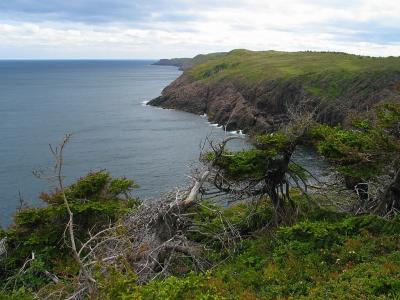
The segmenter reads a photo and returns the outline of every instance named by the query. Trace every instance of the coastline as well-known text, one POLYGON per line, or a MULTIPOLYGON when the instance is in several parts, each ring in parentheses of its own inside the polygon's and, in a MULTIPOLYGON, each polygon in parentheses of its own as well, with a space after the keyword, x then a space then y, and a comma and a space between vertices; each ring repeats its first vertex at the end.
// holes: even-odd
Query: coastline
POLYGON ((317 115, 317 121, 330 125, 348 124, 353 116, 365 113, 382 101, 400 102, 397 84, 400 80, 400 71, 395 66, 400 63, 400 58, 372 58, 340 53, 318 52, 303 52, 281 53, 276 51, 258 52, 242 50, 233 51, 215 56, 211 54, 204 56, 201 61, 192 60, 192 65, 186 68, 180 76, 163 90, 160 96, 151 100, 146 104, 171 109, 175 109, 200 115, 206 114, 210 123, 226 126, 228 131, 240 131, 252 134, 274 131, 289 121, 288 109, 300 106, 303 110, 317 115), (275 58, 279 64, 282 56, 288 61, 277 69, 273 69, 275 58), (283 76, 279 74, 297 65, 296 73, 283 76), (259 71, 259 64, 271 65, 271 71, 259 71), (321 60, 321 68, 317 68, 309 62, 315 59, 321 60), (260 72, 256 80, 246 78, 256 71, 260 72), (348 70, 344 70, 340 67, 332 67, 332 62, 340 66, 346 62, 348 70))

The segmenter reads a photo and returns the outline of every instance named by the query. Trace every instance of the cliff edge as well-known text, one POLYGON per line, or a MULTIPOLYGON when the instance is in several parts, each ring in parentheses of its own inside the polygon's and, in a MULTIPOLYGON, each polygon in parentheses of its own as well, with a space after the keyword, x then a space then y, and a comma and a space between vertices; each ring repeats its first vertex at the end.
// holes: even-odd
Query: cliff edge
POLYGON ((345 123, 353 117, 370 110, 373 106, 382 101, 400 102, 400 57, 383 58, 362 56, 332 52, 294 52, 233 50, 232 52, 201 55, 189 60, 185 59, 181 67, 184 71, 182 75, 163 90, 161 96, 149 102, 150 105, 181 110, 197 114, 207 114, 210 121, 226 126, 228 130, 242 130, 246 132, 265 132, 272 131, 288 120, 287 108, 301 104, 311 110, 317 110, 319 121, 332 125, 345 123))

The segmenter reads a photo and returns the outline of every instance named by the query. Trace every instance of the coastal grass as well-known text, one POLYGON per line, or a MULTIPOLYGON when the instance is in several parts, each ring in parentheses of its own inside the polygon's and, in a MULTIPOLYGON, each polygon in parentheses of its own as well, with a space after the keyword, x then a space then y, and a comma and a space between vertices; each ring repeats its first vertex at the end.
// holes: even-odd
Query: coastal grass
POLYGON ((210 82, 224 79, 241 81, 247 84, 257 84, 261 82, 274 80, 280 82, 295 79, 305 83, 306 90, 312 94, 329 98, 335 98, 341 96, 355 79, 362 79, 375 78, 386 73, 400 72, 400 57, 376 57, 364 56, 335 52, 313 52, 309 51, 299 52, 264 51, 252 51, 239 49, 215 56, 210 56, 203 60, 187 71, 190 76, 195 80, 210 82))

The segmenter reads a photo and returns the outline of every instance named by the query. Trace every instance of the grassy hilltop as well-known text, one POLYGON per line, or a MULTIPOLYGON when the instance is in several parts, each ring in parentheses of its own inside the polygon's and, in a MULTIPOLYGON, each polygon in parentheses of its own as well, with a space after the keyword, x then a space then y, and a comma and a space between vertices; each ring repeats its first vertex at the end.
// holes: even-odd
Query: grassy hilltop
POLYGON ((362 72, 400 71, 400 57, 373 57, 333 52, 314 52, 310 51, 300 52, 260 51, 253 51, 238 49, 217 56, 213 55, 207 55, 207 60, 196 64, 189 72, 196 80, 212 77, 213 78, 240 78, 251 81, 256 81, 276 79, 288 79, 300 76, 306 76, 312 73, 324 74, 325 73, 342 73, 354 74, 362 72))
POLYGON ((232 80, 240 80, 250 84, 256 84, 265 81, 273 80, 284 81, 295 79, 299 80, 305 83, 308 91, 314 94, 332 97, 339 97, 349 83, 362 73, 364 77, 375 77, 384 73, 400 72, 400 57, 373 57, 361 56, 343 53, 327 52, 294 52, 264 51, 234 50, 230 52, 216 57, 210 55, 206 61, 198 63, 187 72, 194 80, 205 81, 215 81, 223 79, 232 80), (323 86, 325 84, 329 86, 323 86))

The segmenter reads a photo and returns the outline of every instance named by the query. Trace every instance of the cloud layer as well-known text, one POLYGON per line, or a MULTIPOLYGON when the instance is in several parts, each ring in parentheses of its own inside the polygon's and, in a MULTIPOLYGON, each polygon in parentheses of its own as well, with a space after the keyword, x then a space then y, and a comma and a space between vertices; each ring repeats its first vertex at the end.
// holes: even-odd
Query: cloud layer
POLYGON ((400 54, 400 7, 396 1, 388 0, 375 1, 371 0, 319 0, 283 0, 275 1, 253 0, 217 1, 172 0, 168 1, 122 0, 15 0, 0 2, 0 58, 151 58, 193 56, 198 53, 204 53, 230 50, 234 48, 245 48, 255 50, 319 50, 342 51, 360 54, 383 56, 400 54))

